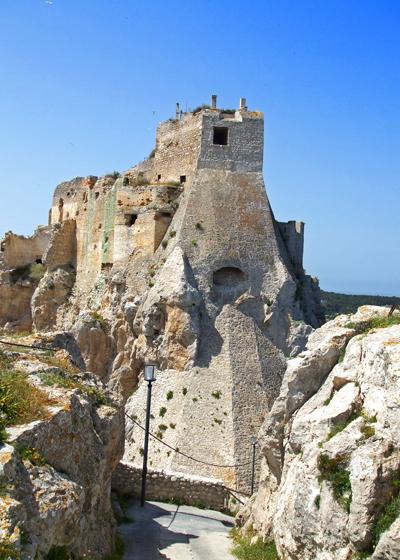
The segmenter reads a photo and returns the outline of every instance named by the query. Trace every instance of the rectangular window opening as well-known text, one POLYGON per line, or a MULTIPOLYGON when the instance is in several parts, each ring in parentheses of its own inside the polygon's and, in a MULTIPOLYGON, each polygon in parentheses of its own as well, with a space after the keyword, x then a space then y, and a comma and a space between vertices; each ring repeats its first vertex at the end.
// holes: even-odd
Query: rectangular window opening
POLYGON ((130 227, 134 225, 137 219, 137 214, 126 214, 124 215, 125 221, 125 225, 130 227))
POLYGON ((186 181, 186 175, 181 175, 180 178, 180 183, 185 183, 186 181))
POLYGON ((213 144, 216 145, 228 145, 228 128, 226 127, 214 127, 213 130, 213 144))

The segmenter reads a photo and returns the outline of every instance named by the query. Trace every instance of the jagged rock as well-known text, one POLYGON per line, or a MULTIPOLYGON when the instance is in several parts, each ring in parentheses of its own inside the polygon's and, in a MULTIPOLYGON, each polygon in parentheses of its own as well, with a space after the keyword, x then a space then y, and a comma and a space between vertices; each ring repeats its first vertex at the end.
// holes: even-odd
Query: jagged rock
MULTIPOLYGON (((281 557, 296 560, 345 560, 358 552, 373 551, 373 529, 387 505, 397 492, 396 486, 400 465, 400 456, 398 380, 400 357, 400 324, 358 335, 370 317, 388 314, 386 308, 363 307, 353 316, 340 316, 311 334, 307 350, 289 362, 279 395, 261 430, 264 457, 259 491, 253 500, 240 514, 238 521, 246 527, 252 525, 260 536, 273 536, 281 557), (331 477, 340 474, 342 487, 336 487, 331 477), (344 347, 348 343, 343 360, 344 347)), ((399 545, 395 525, 381 537, 372 558, 386 558, 383 551, 399 545)))
POLYGON ((107 322, 98 314, 84 313, 80 314, 71 331, 80 349, 86 369, 97 374, 104 380, 108 377, 110 363, 112 356, 113 341, 111 337, 107 332, 108 328, 107 322))
POLYGON ((52 329, 56 326, 57 320, 57 315, 61 306, 66 303, 70 294, 75 281, 75 273, 61 268, 57 268, 51 272, 47 272, 40 281, 38 286, 33 295, 31 304, 32 312, 33 324, 36 331, 47 331, 52 329))
POLYGON ((133 328, 138 338, 135 344, 138 355, 142 356, 142 360, 152 358, 164 367, 180 370, 189 368, 193 365, 197 350, 199 330, 199 322, 198 307, 201 301, 201 296, 195 286, 195 280, 188 261, 181 248, 177 246, 170 255, 156 278, 155 285, 149 291, 136 313, 133 328))
POLYGON ((51 548, 66 546, 78 557, 102 558, 113 550, 115 534, 115 523, 110 502, 110 485, 111 475, 122 454, 123 446, 123 418, 117 410, 109 406, 96 406, 75 390, 69 391, 41 386, 48 394, 53 403, 49 411, 49 418, 8 429, 10 445, 0 446, 0 482, 6 490, 0 498, 0 538, 15 543, 24 560, 43 559, 51 548), (40 461, 21 454, 19 449, 32 449, 40 461))

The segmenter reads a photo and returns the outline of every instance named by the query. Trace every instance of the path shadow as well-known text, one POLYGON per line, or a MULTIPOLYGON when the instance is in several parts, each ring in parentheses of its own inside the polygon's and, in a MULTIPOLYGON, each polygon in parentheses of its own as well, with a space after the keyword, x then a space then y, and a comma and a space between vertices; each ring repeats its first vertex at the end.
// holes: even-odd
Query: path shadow
POLYGON ((125 544, 125 548, 123 560, 152 560, 167 559, 171 557, 161 552, 173 544, 189 544, 189 540, 198 538, 197 535, 175 531, 170 528, 180 507, 176 506, 176 511, 169 512, 153 504, 147 502, 144 508, 140 508, 138 503, 134 502, 127 508, 127 512, 134 520, 132 523, 120 525, 119 530, 125 544), (166 525, 162 525, 155 520, 161 517, 165 517, 166 525), (168 520, 168 513, 170 513, 170 517, 168 520))

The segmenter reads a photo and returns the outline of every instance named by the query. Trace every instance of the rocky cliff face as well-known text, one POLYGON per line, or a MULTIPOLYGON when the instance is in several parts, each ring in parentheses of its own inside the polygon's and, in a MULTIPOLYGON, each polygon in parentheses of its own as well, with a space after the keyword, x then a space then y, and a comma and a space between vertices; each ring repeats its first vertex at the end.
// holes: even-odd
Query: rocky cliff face
MULTIPOLYGON (((100 382, 88 374, 66 376, 61 367, 46 364, 40 356, 29 357, 12 353, 14 361, 14 371, 26 372, 28 382, 46 396, 47 405, 42 419, 7 428, 7 443, 0 446, 0 554, 8 552, 11 558, 22 558, 26 560, 42 559, 51 551, 67 551, 80 558, 102 558, 113 551, 115 538, 116 525, 111 507, 110 496, 111 475, 122 455, 124 427, 122 416, 111 402, 107 405, 100 382)), ((2 381, 2 399, 6 398, 2 381)))
POLYGON ((306 350, 289 362, 279 395, 259 432, 263 458, 260 489, 240 515, 239 522, 245 531, 251 527, 261 538, 275 540, 281 558, 293 560, 344 560, 370 557, 374 560, 394 560, 400 558, 399 521, 397 517, 400 512, 400 438, 399 434, 400 412, 399 390, 400 386, 400 313, 388 319, 388 309, 364 306, 354 316, 339 316, 311 334, 306 350))

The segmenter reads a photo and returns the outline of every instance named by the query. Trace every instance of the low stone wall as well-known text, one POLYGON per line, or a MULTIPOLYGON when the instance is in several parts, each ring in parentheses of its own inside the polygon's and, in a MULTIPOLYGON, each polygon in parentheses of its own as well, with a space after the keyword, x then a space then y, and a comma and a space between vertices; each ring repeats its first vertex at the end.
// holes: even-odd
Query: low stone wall
MULTIPOLYGON (((162 471, 156 471, 149 469, 147 474, 146 493, 146 500, 179 500, 188 505, 201 505, 210 509, 235 511, 243 501, 243 496, 237 495, 226 488, 221 481, 198 476, 189 476, 185 474, 162 471)), ((142 470, 130 463, 120 462, 114 472, 112 480, 112 489, 119 494, 140 496, 142 470)))

